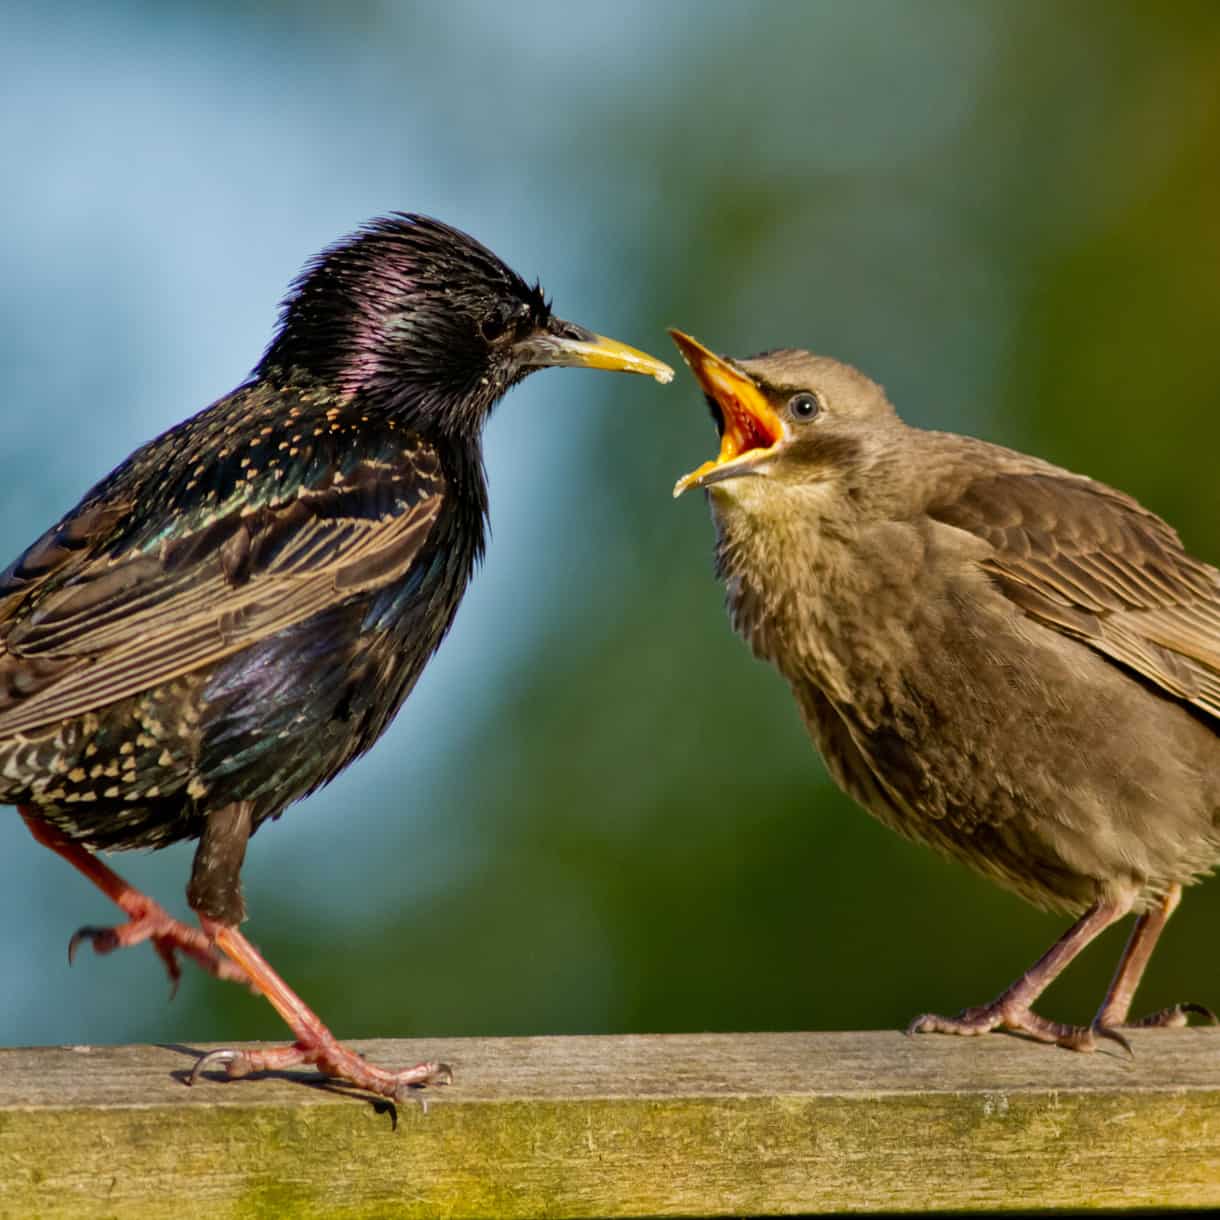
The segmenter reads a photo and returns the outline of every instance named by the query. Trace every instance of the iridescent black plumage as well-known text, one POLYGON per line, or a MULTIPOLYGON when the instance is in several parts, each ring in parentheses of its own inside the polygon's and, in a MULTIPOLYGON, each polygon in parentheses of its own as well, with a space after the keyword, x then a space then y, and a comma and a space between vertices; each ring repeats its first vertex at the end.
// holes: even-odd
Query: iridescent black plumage
POLYGON ((336 773, 380 736, 447 631, 483 545, 487 503, 480 444, 482 426, 496 399, 531 370, 549 364, 582 364, 665 375, 665 365, 555 318, 543 297, 476 241, 438 222, 412 215, 380 219, 316 258, 292 287, 275 338, 248 380, 218 402, 139 449, 0 576, 0 799, 87 848, 147 847, 204 836, 189 895, 200 916, 233 926, 243 917, 237 873, 246 835, 336 773))

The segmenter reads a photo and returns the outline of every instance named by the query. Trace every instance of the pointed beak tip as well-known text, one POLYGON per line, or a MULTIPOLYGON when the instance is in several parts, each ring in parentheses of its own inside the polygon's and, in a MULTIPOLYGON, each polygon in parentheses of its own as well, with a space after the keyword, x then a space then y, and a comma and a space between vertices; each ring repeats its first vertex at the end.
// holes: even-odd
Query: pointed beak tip
POLYGON ((668 327, 667 332, 673 342, 678 349, 684 361, 690 365, 693 352, 697 351, 697 345, 691 337, 676 327, 668 327))
POLYGON ((678 481, 673 492, 675 499, 693 487, 708 489, 729 479, 765 473, 764 458, 784 439, 784 428, 765 392, 752 377, 728 358, 718 355, 681 330, 671 327, 668 331, 703 392, 721 416, 721 445, 718 455, 678 481))
POLYGON ((573 326, 574 335, 559 335, 551 333, 535 334, 518 345, 519 356, 527 367, 580 367, 648 375, 661 384, 668 384, 675 377, 672 367, 647 353, 613 339, 573 326))

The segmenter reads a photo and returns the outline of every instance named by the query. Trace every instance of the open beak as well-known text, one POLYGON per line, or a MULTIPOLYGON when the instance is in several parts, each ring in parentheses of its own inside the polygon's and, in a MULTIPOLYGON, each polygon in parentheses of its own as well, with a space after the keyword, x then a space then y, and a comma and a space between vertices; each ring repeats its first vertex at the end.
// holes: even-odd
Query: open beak
POLYGON ((670 382, 674 375, 671 367, 644 352, 612 339, 597 334, 577 325, 553 319, 548 329, 535 332, 519 342, 516 348, 521 363, 527 367, 574 366, 646 374, 663 384, 670 382))
POLYGON ((712 352, 690 336, 676 329, 670 329, 670 334, 709 400, 720 414, 721 444, 718 456, 681 478, 674 487, 675 499, 691 487, 702 487, 731 478, 756 473, 755 469, 784 437, 783 425, 764 395, 750 378, 730 363, 712 352))

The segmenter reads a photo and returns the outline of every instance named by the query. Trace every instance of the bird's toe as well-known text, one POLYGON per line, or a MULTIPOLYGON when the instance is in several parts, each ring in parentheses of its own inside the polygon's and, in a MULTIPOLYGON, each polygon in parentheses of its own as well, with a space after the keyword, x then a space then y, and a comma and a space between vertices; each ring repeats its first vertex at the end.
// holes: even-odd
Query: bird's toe
POLYGON ((80 946, 86 942, 91 944, 96 953, 104 955, 120 947, 120 942, 114 927, 89 926, 80 927, 70 938, 67 952, 69 965, 73 964, 80 946))
POLYGON ((422 1088, 449 1085, 453 1083, 453 1070, 447 1063, 429 1063, 419 1065, 396 1075, 403 1077, 387 1092, 392 1101, 402 1103, 419 1099, 419 1093, 422 1088), (420 1069, 426 1069, 421 1075, 420 1069))
POLYGON ((187 1078, 187 1084, 192 1086, 196 1084, 203 1072, 214 1069, 222 1068, 228 1078, 237 1079, 248 1075, 253 1069, 253 1064, 245 1053, 233 1048, 220 1048, 202 1055, 196 1062, 187 1078))
POLYGON ((932 1013, 924 1013, 914 1018, 907 1027, 906 1032, 908 1036, 924 1033, 938 1033, 962 1036, 971 1036, 983 1034, 991 1031, 1001 1022, 998 1014, 985 1007, 977 1007, 965 1010, 956 1017, 947 1017, 932 1013))
POLYGON ((1059 1047, 1082 1053, 1092 1053, 1098 1050, 1100 1040, 1108 1040, 1118 1044, 1130 1057, 1134 1058, 1134 1052, 1127 1038, 1117 1027, 1094 1022, 1084 1026, 1063 1026, 1063 1032, 1054 1040, 1059 1047))
POLYGON ((1139 1020, 1128 1023, 1128 1028, 1152 1029, 1185 1027, 1191 1024, 1190 1017, 1195 1016, 1202 1018, 1202 1024, 1213 1025, 1220 1024, 1220 1019, 1213 1010, 1204 1005, 1192 1002, 1182 1002, 1147 1015, 1139 1020))

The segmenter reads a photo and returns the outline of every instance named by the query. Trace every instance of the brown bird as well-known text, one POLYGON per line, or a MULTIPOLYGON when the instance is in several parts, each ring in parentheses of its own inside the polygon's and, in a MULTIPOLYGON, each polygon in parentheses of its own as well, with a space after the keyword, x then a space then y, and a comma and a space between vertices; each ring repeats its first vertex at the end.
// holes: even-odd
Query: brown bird
MULTIPOLYGON (((670 332, 705 393, 721 436, 719 455, 679 481, 674 492, 705 488, 717 531, 716 562, 734 628, 788 680, 810 735, 837 784, 889 828, 959 859, 1038 906, 1078 915, 1077 921, 1025 974, 993 1001, 950 1017, 921 1014, 908 1031, 979 1034, 1001 1027, 1078 1050, 1094 1049, 1100 1036, 1121 1042, 1138 982, 1184 887, 1210 871, 1220 858, 1220 572, 1186 553, 1173 528, 1120 491, 1029 456, 971 438, 910 427, 899 418, 879 385, 846 364, 798 350, 778 350, 740 361, 717 356, 686 334, 670 332), (1041 993, 1101 931, 1133 911, 1138 917, 1109 990, 1089 1027, 1049 1021, 1032 1010, 1041 993)), ((1193 1012, 1216 1020, 1200 1005, 1178 1004, 1133 1023, 1150 1027, 1182 1026, 1193 1012)))

